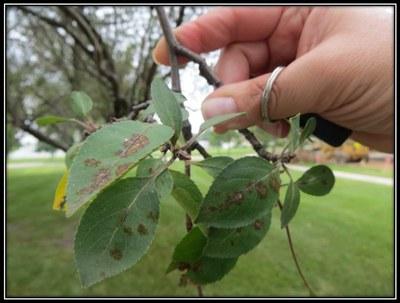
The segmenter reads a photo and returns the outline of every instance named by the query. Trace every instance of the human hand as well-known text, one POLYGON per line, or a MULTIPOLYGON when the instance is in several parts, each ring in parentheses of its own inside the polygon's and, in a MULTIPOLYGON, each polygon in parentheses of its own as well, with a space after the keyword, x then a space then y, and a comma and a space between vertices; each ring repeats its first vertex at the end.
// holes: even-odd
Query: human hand
MULTIPOLYGON (((265 7, 219 8, 179 27, 175 31, 176 38, 181 44, 197 53, 202 53, 223 48, 214 71, 224 84, 207 97, 202 106, 203 116, 207 119, 213 116, 233 112, 245 111, 248 115, 216 127, 217 132, 257 125, 276 136, 286 136, 290 126, 283 120, 272 124, 261 121, 260 98, 267 79, 274 68, 280 65, 287 66, 275 81, 269 102, 268 114, 271 119, 275 120, 287 118, 298 113, 316 113, 328 120, 352 130, 353 139, 378 150, 393 153, 394 79, 394 53, 393 10, 380 7, 265 7)), ((168 64, 168 47, 163 37, 154 49, 153 56, 156 61, 162 64, 168 64)), ((185 58, 179 58, 180 63, 187 62, 185 58)))

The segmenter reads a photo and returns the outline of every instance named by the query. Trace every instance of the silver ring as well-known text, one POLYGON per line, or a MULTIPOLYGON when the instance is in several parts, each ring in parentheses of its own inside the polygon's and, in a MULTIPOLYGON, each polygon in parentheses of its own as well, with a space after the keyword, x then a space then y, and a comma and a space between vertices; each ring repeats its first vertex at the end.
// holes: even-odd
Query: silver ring
POLYGON ((260 106, 261 104, 261 115, 263 120, 270 123, 271 123, 275 122, 271 120, 268 115, 268 104, 274 81, 275 81, 280 73, 284 68, 284 66, 277 66, 273 71, 267 81, 261 97, 260 106))

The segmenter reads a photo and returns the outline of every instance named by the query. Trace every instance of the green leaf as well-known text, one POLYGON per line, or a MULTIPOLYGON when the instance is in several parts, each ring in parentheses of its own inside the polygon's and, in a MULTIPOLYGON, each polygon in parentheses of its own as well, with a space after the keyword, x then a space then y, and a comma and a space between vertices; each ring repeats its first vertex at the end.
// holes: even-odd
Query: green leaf
POLYGON ((282 228, 286 226, 287 226, 294 216, 295 215, 299 205, 300 199, 300 192, 298 187, 296 183, 290 181, 287 190, 281 214, 281 226, 282 228))
POLYGON ((202 256, 203 250, 207 242, 207 238, 202 232, 199 227, 194 227, 190 232, 185 235, 183 239, 179 242, 174 251, 173 256, 173 261, 178 262, 188 262, 188 263, 196 261, 202 256))
POLYGON ((82 218, 75 239, 75 258, 82 285, 87 287, 108 277, 113 276, 127 269, 136 263, 147 251, 154 237, 159 215, 159 203, 153 183, 149 179, 127 178, 111 186, 99 195, 87 209, 82 218))
POLYGON ((256 157, 244 157, 233 162, 224 168, 214 181, 204 199, 200 209, 199 214, 195 222, 204 224, 210 226, 222 228, 233 228, 248 225, 261 216, 267 214, 272 208, 278 198, 279 187, 276 183, 276 176, 274 167, 266 160, 256 157))
POLYGON ((234 258, 246 253, 258 245, 265 236, 269 229, 271 221, 271 211, 265 215, 255 220, 252 224, 238 228, 228 229, 221 229, 210 227, 208 235, 208 241, 204 251, 204 255, 217 258, 234 258))
POLYGON ((304 173, 301 178, 296 181, 297 185, 298 185, 299 189, 305 193, 312 195, 319 196, 325 195, 329 193, 333 187, 335 182, 335 178, 333 173, 330 168, 324 165, 319 165, 311 168, 304 173))
POLYGON ((182 126, 182 117, 181 108, 175 96, 171 90, 167 86, 161 78, 155 77, 151 85, 151 90, 152 102, 156 111, 156 112, 163 124, 167 125, 174 129, 175 133, 172 141, 175 143, 180 134, 182 126))
POLYGON ((312 117, 308 119, 301 133, 300 140, 299 145, 300 143, 300 145, 304 143, 306 139, 308 139, 311 134, 315 131, 316 125, 316 119, 313 117, 312 117))
POLYGON ((81 142, 73 145, 68 149, 65 155, 65 162, 68 169, 69 169, 75 157, 79 152, 80 149, 83 144, 83 142, 81 142))
POLYGON ((228 165, 234 161, 233 158, 225 156, 219 156, 217 157, 210 157, 198 162, 194 162, 191 164, 198 166, 202 168, 210 175, 215 178, 216 178, 223 169, 228 165))
POLYGON ((173 186, 172 195, 190 217, 193 219, 197 216, 200 208, 201 202, 203 198, 202 194, 195 183, 186 175, 177 171, 169 170, 172 176, 173 180, 173 186))
POLYGON ((36 122, 39 126, 43 126, 55 124, 59 123, 68 122, 71 120, 68 118, 57 116, 51 115, 47 115, 38 118, 35 120, 36 122))
POLYGON ((86 93, 79 91, 73 91, 71 94, 71 107, 74 112, 79 116, 84 117, 91 111, 93 104, 93 103, 91 99, 86 93))
POLYGON ((154 150, 169 140, 173 134, 173 130, 166 126, 155 124, 149 124, 136 121, 122 121, 107 125, 89 136, 84 142, 78 154, 72 163, 70 170, 70 176, 68 181, 67 194, 67 216, 71 216, 76 210, 87 202, 91 200, 100 192, 131 169, 137 162, 147 156, 154 150))
POLYGON ((291 153, 294 152, 299 145, 300 135, 300 114, 295 115, 297 116, 292 117, 289 119, 290 127, 290 131, 288 136, 289 142, 289 150, 291 153))
POLYGON ((237 258, 212 258, 204 256, 197 261, 192 264, 191 265, 186 274, 187 278, 188 276, 192 282, 199 285, 211 283, 215 282, 223 278, 228 272, 232 270, 235 265, 237 261, 237 258))
POLYGON ((240 112, 238 113, 232 113, 216 116, 213 117, 205 121, 200 125, 199 132, 200 133, 204 131, 209 128, 225 122, 231 120, 240 116, 246 115, 246 112, 240 112))
MULTIPOLYGON (((145 159, 141 161, 138 165, 136 172, 136 177, 151 177, 165 165, 162 160, 153 158, 148 158, 150 159, 145 159)), ((172 193, 171 192, 173 187, 173 180, 171 174, 166 168, 162 173, 157 176, 155 182, 156 189, 160 200, 165 197, 172 193)))

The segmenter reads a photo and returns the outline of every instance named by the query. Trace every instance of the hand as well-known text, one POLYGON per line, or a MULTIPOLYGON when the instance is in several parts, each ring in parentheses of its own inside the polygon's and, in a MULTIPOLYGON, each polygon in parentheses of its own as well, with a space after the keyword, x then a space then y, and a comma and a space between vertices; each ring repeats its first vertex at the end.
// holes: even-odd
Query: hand
MULTIPOLYGON (((378 7, 264 7, 243 8, 219 8, 177 28, 175 34, 179 42, 196 53, 201 53, 223 48, 215 72, 225 85, 211 93, 203 103, 202 110, 204 118, 231 112, 245 111, 248 115, 216 127, 217 132, 257 125, 277 136, 286 136, 289 126, 284 120, 271 124, 262 121, 260 111, 260 98, 267 79, 274 68, 280 65, 287 66, 275 81, 269 103, 268 113, 271 119, 275 120, 287 118, 298 113, 316 113, 328 120, 353 130, 352 138, 372 148, 387 152, 393 152, 394 104, 394 38, 393 9, 378 7)), ((161 38, 152 54, 157 63, 168 64, 168 49, 165 39, 161 38)), ((180 63, 187 62, 185 58, 179 58, 180 63)))

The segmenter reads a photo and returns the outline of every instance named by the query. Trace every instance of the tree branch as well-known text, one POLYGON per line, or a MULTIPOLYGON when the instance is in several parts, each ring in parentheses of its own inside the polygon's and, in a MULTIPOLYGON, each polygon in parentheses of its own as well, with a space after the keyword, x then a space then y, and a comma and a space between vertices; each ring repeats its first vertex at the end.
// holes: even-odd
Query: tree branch
MULTIPOLYGON (((169 36, 165 35, 166 39, 174 53, 183 56, 192 61, 198 64, 199 68, 200 75, 207 80, 208 83, 216 88, 220 87, 222 83, 214 74, 211 68, 207 64, 205 60, 199 55, 183 46, 175 39, 171 32, 169 36)), ((290 154, 276 155, 266 151, 264 147, 256 137, 250 130, 246 129, 240 129, 239 131, 251 145, 256 153, 261 157, 265 159, 273 162, 280 161, 285 163, 288 162, 296 156, 294 154, 290 154)))
MULTIPOLYGON (((177 57, 175 51, 175 45, 179 45, 177 41, 173 34, 164 10, 161 6, 156 7, 156 8, 162 29, 167 42, 168 46, 170 50, 169 53, 171 65, 171 72, 172 88, 174 91, 181 92, 180 82, 179 77, 179 73, 177 57)), ((192 137, 191 125, 187 119, 183 123, 182 133, 185 141, 189 141, 192 137)), ((206 158, 211 156, 206 151, 197 141, 193 143, 191 150, 195 149, 198 150, 201 155, 206 158)))
POLYGON ((22 124, 17 125, 19 128, 35 137, 39 140, 48 144, 56 148, 66 151, 68 150, 68 146, 65 144, 51 138, 46 135, 38 130, 35 129, 29 124, 24 123, 22 124))
MULTIPOLYGON (((179 73, 178 62, 176 54, 173 50, 172 42, 176 42, 163 7, 158 6, 156 9, 161 26, 169 48, 169 57, 171 64, 171 71, 172 89, 177 92, 181 92, 181 86, 179 73)), ((186 119, 183 124, 182 132, 186 142, 191 139, 192 135, 190 122, 186 119)), ((186 213, 186 228, 188 232, 192 229, 193 223, 189 215, 186 213)), ((190 161, 185 160, 185 174, 190 178, 191 170, 190 161)), ((202 288, 201 285, 196 285, 199 297, 203 296, 202 288)), ((201 146, 198 142, 198 146, 201 146)))

